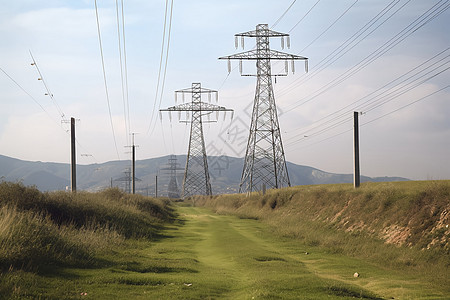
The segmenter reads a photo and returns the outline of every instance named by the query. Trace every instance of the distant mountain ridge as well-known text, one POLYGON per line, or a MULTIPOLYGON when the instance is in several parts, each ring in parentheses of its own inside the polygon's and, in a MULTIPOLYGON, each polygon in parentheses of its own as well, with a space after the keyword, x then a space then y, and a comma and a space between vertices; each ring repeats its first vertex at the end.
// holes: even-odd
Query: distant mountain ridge
MULTIPOLYGON (((0 155, 0 178, 4 181, 20 181, 27 185, 34 185, 41 191, 65 190, 70 184, 70 164, 58 163, 25 161, 0 155)), ((77 166, 77 190, 97 191, 113 185, 126 189, 126 178, 131 175, 124 173, 130 170, 131 161, 111 161, 100 164, 82 165, 77 166)), ((243 158, 238 158, 226 156, 209 156, 208 163, 213 194, 234 193, 238 191, 243 164, 243 158)), ((136 176, 139 180, 136 184, 136 190, 143 194, 154 195, 155 187, 155 178, 158 174, 158 195, 166 197, 169 178, 167 171, 159 170, 167 164, 169 156, 136 161, 136 176)), ((287 162, 291 185, 307 185, 318 184, 349 183, 353 182, 353 174, 336 174, 323 171, 311 167, 299 165, 287 162)), ((402 177, 378 177, 374 178, 362 176, 361 182, 372 181, 376 182, 387 181, 405 181, 410 180, 402 177)), ((180 167, 184 168, 186 160, 186 155, 178 155, 177 159, 180 167)), ((177 179, 180 190, 184 171, 178 171, 177 179)))

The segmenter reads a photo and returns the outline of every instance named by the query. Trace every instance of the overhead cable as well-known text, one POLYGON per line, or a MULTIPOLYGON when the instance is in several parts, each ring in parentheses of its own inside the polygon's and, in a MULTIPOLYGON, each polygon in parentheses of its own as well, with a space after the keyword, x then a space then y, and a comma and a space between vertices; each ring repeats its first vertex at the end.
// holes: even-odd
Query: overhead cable
POLYGON ((171 30, 173 11, 173 0, 171 0, 169 13, 169 0, 166 0, 164 23, 162 43, 160 57, 160 62, 159 67, 157 84, 153 108, 148 129, 146 134, 152 134, 155 128, 156 123, 156 119, 155 114, 157 110, 156 105, 158 102, 158 97, 160 98, 158 107, 158 111, 161 106, 161 103, 164 90, 166 73, 167 72, 168 58, 170 44, 171 30), (164 60, 164 69, 161 83, 161 75, 163 62, 164 60), (169 16, 169 26, 167 26, 167 19, 169 16), (166 30, 167 32, 167 44, 166 41, 166 30))
POLYGON ((316 98, 344 81, 354 75, 389 51, 391 49, 400 43, 416 31, 424 26, 448 9, 449 5, 447 0, 447 2, 436 7, 439 3, 433 6, 402 30, 374 51, 360 61, 351 68, 314 92, 306 97, 298 101, 285 111, 290 111, 316 98))
MULTIPOLYGON (((122 45, 121 40, 122 32, 124 36, 124 23, 123 16, 124 18, 123 9, 123 0, 122 3, 122 27, 123 31, 121 32, 120 28, 119 5, 118 0, 116 0, 116 13, 117 33, 118 41, 119 55, 120 71, 121 81, 122 97, 123 107, 124 119, 125 131, 127 146, 130 146, 130 129, 129 122, 130 124, 129 111, 129 107, 127 97, 128 92, 126 91, 124 69, 124 65, 123 61, 126 57, 122 57, 122 45)), ((125 50, 125 40, 123 40, 123 45, 125 50)))
POLYGON ((281 20, 282 20, 289 10, 290 10, 297 0, 294 0, 281 16, 272 24, 271 28, 272 28, 276 27, 281 20))
POLYGON ((448 67, 443 70, 438 70, 450 63, 448 59, 450 56, 449 54, 440 58, 439 57, 447 52, 450 48, 447 48, 426 61, 420 64, 404 74, 400 76, 374 91, 363 97, 320 119, 311 124, 309 130, 304 130, 288 139, 288 140, 301 136, 310 135, 313 130, 317 129, 348 115, 352 111, 362 111, 367 112, 372 107, 376 108, 396 98, 428 81, 446 71, 448 67), (442 63, 444 60, 448 60, 446 62, 442 63), (433 60, 438 59, 437 62, 433 60), (391 87, 387 89, 390 85, 391 87))
POLYGON ((98 37, 100 49, 101 58, 104 83, 105 90, 108 109, 113 138, 116 152, 118 158, 120 161, 120 158, 116 140, 112 116, 108 89, 106 75, 104 59, 101 37, 99 19, 98 13, 97 0, 94 0, 96 16, 97 26, 98 37))

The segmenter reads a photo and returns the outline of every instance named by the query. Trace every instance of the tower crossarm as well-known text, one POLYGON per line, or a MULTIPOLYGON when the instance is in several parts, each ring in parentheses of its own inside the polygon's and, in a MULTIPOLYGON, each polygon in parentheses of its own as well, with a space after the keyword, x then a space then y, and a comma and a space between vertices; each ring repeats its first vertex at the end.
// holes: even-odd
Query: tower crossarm
POLYGON ((170 111, 168 112, 175 111, 219 111, 217 112, 224 111, 233 111, 233 109, 228 109, 224 107, 217 105, 212 104, 203 102, 192 102, 190 103, 186 103, 170 107, 166 109, 160 109, 160 111, 170 111))
POLYGON ((186 88, 184 89, 176 90, 175 93, 191 93, 189 94, 196 93, 217 93, 217 91, 215 90, 204 88, 199 88, 194 90, 193 88, 186 88))
POLYGON ((160 171, 164 171, 179 170, 184 170, 184 168, 178 167, 164 167, 159 169, 160 171))
MULTIPOLYGON (((235 34, 236 37, 258 37, 262 36, 267 37, 285 37, 289 36, 289 34, 278 32, 268 29, 264 30, 254 30, 246 32, 235 34)), ((266 25, 268 24, 263 24, 266 25)))
POLYGON ((232 60, 230 59, 245 60, 256 60, 260 59, 281 60, 307 60, 308 58, 301 56, 286 53, 274 50, 270 50, 268 53, 259 51, 257 50, 251 50, 249 51, 243 52, 228 56, 221 57, 218 59, 227 59, 232 60))

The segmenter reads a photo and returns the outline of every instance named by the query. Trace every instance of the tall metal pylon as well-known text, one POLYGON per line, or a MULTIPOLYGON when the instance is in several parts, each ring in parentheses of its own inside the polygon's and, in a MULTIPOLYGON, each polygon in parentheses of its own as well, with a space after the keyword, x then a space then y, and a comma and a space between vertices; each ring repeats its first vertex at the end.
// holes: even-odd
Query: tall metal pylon
POLYGON ((235 44, 237 49, 240 36, 242 48, 244 48, 244 37, 256 37, 256 49, 232 55, 218 58, 228 60, 228 71, 231 72, 231 60, 239 60, 239 68, 242 76, 242 60, 256 60, 257 74, 244 76, 257 76, 256 91, 253 106, 252 118, 240 186, 239 192, 250 192, 266 188, 279 188, 290 186, 290 182, 287 169, 279 125, 272 83, 272 76, 288 76, 288 61, 292 62, 291 72, 295 73, 294 60, 305 60, 305 71, 308 67, 306 57, 284 53, 270 49, 269 41, 271 37, 281 37, 281 47, 284 48, 285 36, 288 49, 290 45, 289 34, 277 32, 270 30, 267 24, 258 24, 256 30, 235 34, 235 44), (285 60, 285 73, 272 75, 271 70, 271 60, 285 60))
POLYGON ((168 161, 167 165, 159 170, 168 171, 170 179, 169 180, 168 188, 167 193, 168 193, 168 197, 173 199, 178 198, 180 198, 180 193, 178 188, 177 177, 177 172, 178 170, 182 170, 184 169, 180 168, 175 155, 170 155, 168 161))
MULTIPOLYGON (((202 94, 208 95, 208 99, 211 100, 211 95, 215 95, 216 103, 218 100, 218 91, 202 88, 200 83, 192 83, 191 88, 175 91, 175 99, 176 103, 180 93, 184 102, 185 94, 191 94, 192 98, 191 103, 185 103, 164 109, 160 109, 160 117, 162 120, 162 112, 167 111, 171 121, 171 112, 178 112, 179 120, 181 117, 181 112, 186 111, 186 119, 179 122, 191 123, 191 127, 188 152, 185 169, 182 191, 182 199, 194 195, 212 195, 209 172, 208 169, 207 158, 202 125, 205 121, 201 118, 206 115, 210 118, 211 113, 216 112, 216 118, 218 118, 220 112, 224 112, 224 119, 227 111, 233 112, 233 110, 206 102, 202 102, 202 94)), ((207 122, 216 122, 208 120, 207 122)))

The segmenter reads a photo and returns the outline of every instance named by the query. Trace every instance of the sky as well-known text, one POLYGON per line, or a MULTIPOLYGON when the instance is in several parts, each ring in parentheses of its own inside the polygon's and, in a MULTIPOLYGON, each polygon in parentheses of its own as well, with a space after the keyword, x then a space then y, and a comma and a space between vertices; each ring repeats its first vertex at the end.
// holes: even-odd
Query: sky
MULTIPOLYGON (((239 75, 238 61, 232 61, 232 72, 228 73, 227 62, 218 58, 253 49, 255 42, 252 38, 245 39, 245 49, 236 49, 234 35, 255 29, 257 24, 268 24, 271 30, 290 34, 290 49, 282 49, 280 39, 271 38, 270 49, 308 57, 309 69, 306 74, 303 61, 296 61, 294 74, 289 63, 289 76, 272 79, 286 161, 336 173, 353 173, 353 111, 359 111, 361 174, 369 176, 399 176, 417 180, 450 179, 450 92, 449 51, 450 0, 281 0, 277 1, 255 0, 193 0, 189 1, 97 0, 98 16, 102 47, 100 51, 94 0, 0 1, 0 154, 24 160, 70 163, 70 137, 68 119, 76 118, 77 160, 79 164, 100 163, 113 160, 129 160, 133 133, 139 159, 187 153, 190 125, 178 121, 178 116, 163 113, 161 121, 157 110, 176 105, 174 91, 191 87, 192 83, 199 82, 202 87, 219 91, 218 104, 235 110, 234 117, 220 115, 216 122, 203 124, 207 155, 244 157, 257 78, 239 75), (106 76, 106 90, 102 66, 102 54, 106 76)), ((244 74, 256 74, 256 65, 254 61, 242 63, 244 74)), ((272 75, 284 73, 284 63, 272 62, 272 75)))

